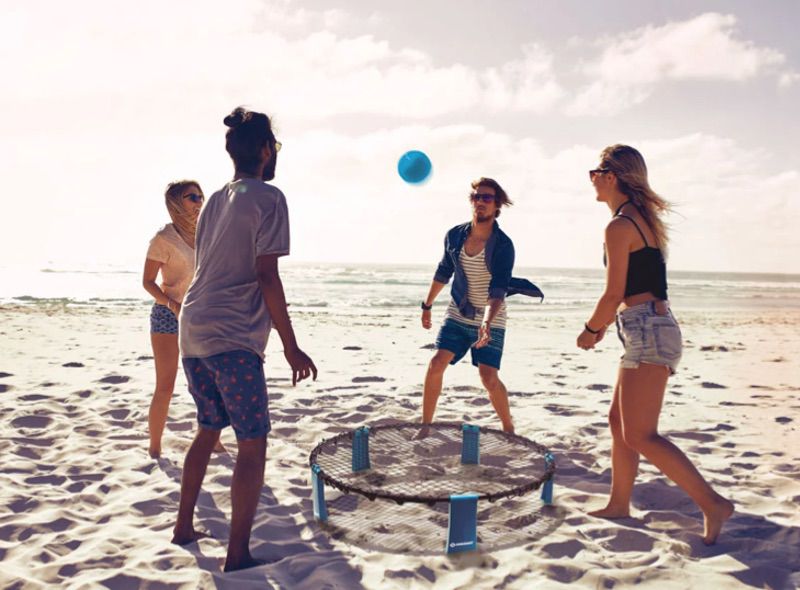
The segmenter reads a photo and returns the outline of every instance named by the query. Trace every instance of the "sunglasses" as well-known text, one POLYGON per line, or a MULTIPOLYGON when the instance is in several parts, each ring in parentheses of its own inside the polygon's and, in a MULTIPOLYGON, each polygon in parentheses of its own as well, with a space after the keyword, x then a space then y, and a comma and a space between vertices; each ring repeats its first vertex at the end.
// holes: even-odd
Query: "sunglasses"
POLYGON ((204 200, 204 196, 201 194, 193 193, 182 196, 184 199, 188 199, 194 203, 202 203, 204 200))
POLYGON ((610 169, 604 168, 597 168, 599 169, 594 169, 589 171, 590 180, 593 180, 595 176, 599 174, 603 174, 611 171, 610 169))
POLYGON ((471 200, 476 203, 482 201, 483 203, 487 203, 494 202, 496 199, 494 195, 476 193, 472 193, 470 196, 471 200))

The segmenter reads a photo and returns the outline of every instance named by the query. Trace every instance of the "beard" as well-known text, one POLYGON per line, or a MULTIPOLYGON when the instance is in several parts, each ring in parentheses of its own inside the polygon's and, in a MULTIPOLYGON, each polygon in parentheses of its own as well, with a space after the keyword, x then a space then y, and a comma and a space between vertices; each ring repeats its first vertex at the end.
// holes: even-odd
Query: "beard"
POLYGON ((476 221, 479 223, 484 223, 493 220, 495 216, 493 215, 488 215, 484 213, 476 213, 476 221))
POLYGON ((273 152, 272 155, 265 165, 262 174, 262 181, 270 181, 274 179, 275 175, 277 159, 277 152, 273 152))

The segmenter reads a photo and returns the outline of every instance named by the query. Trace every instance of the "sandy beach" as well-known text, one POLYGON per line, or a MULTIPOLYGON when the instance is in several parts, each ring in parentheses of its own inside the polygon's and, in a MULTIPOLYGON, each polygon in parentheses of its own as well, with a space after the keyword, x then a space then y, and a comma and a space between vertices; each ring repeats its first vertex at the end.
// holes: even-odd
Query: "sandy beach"
MULTIPOLYGON (((444 556, 446 509, 363 501, 330 493, 331 522, 322 528, 313 519, 307 454, 322 439, 365 424, 417 419, 425 366, 436 334, 419 328, 417 312, 407 309, 368 314, 336 314, 302 307, 291 312, 302 345, 318 363, 319 380, 292 388, 277 336, 269 343, 267 361, 272 421, 265 486, 253 529, 253 554, 270 562, 262 567, 229 574, 221 573, 230 521, 229 489, 236 444, 229 429, 221 437, 230 452, 213 457, 198 505, 196 524, 213 536, 183 549, 169 543, 178 498, 182 459, 195 430, 194 407, 180 373, 165 432, 163 458, 154 461, 147 454, 146 417, 154 380, 145 305, 73 306, 54 304, 0 306, 0 392, 3 402, 0 441, 0 586, 6 588, 358 588, 479 588, 514 589, 575 587, 586 588, 794 588, 800 585, 800 329, 800 311, 676 310, 687 342, 681 369, 668 388, 660 429, 682 448, 717 489, 736 503, 737 510, 714 547, 703 546, 701 514, 687 497, 643 460, 631 518, 611 523, 585 514, 603 504, 610 480, 610 442, 605 421, 621 345, 611 333, 596 352, 584 353, 573 344, 586 311, 554 314, 527 312, 511 320, 501 374, 509 390, 518 433, 551 448, 557 459, 555 507, 544 508, 536 495, 480 508, 480 552, 444 556), (403 547, 401 531, 410 529, 426 542, 403 547)), ((437 418, 499 427, 474 369, 464 362, 448 371, 437 418)))

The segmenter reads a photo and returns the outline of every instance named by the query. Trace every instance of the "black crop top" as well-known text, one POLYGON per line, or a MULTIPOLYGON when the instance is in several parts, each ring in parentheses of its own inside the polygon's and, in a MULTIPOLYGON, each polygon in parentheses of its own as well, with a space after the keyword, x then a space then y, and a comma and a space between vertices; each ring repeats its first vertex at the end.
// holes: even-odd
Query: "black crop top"
MULTIPOLYGON (((629 253, 629 258, 624 297, 628 297, 638 294, 650 292, 659 299, 667 300, 666 266, 661 249, 649 246, 646 238, 634 219, 624 214, 620 214, 620 210, 631 201, 626 201, 615 211, 615 217, 623 217, 633 223, 645 243, 645 247, 629 253)), ((607 264, 604 250, 604 266, 607 264)))

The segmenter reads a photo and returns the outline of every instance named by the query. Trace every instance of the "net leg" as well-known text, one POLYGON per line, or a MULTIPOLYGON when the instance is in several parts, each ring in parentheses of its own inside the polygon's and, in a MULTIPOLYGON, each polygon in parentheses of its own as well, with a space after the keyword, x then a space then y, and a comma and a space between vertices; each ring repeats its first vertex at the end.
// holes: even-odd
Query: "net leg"
POLYGON ((542 502, 546 505, 553 505, 553 479, 551 478, 550 480, 546 481, 542 487, 541 498, 542 502))
POLYGON ((449 512, 449 519, 446 554, 477 550, 477 494, 466 493, 468 494, 450 495, 449 512))
POLYGON ((462 443, 461 464, 479 464, 479 437, 480 431, 478 426, 474 425, 464 424, 462 427, 462 443))
MULTIPOLYGON (((542 485, 541 498, 542 502, 546 505, 553 505, 554 472, 549 479, 542 485)), ((545 466, 546 470, 550 470, 554 463, 554 456, 550 453, 545 454, 545 466)))
POLYGON ((369 427, 363 426, 355 431, 352 442, 352 471, 357 472, 371 468, 369 454, 369 427))
POLYGON ((318 465, 314 464, 312 467, 312 494, 313 510, 315 518, 320 521, 325 522, 328 520, 328 513, 324 493, 324 482, 319 476, 321 469, 318 465))

